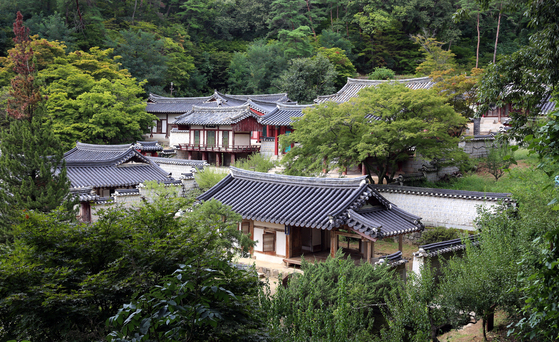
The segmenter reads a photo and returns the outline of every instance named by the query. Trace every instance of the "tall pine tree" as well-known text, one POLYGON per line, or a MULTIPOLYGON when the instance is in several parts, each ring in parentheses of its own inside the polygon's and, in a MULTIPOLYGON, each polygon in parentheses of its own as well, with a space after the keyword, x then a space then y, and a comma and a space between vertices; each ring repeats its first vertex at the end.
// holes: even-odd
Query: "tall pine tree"
POLYGON ((11 82, 10 96, 7 107, 7 114, 13 118, 8 129, 3 130, 0 136, 0 224, 2 228, 0 239, 6 238, 9 228, 25 210, 34 210, 44 212, 49 212, 64 203, 70 206, 72 202, 68 195, 70 183, 67 175, 60 143, 53 133, 48 119, 41 110, 42 95, 34 77, 33 51, 30 45, 29 30, 23 26, 23 17, 19 11, 14 26, 15 37, 14 42, 16 47, 10 54, 13 61, 16 75, 11 82))

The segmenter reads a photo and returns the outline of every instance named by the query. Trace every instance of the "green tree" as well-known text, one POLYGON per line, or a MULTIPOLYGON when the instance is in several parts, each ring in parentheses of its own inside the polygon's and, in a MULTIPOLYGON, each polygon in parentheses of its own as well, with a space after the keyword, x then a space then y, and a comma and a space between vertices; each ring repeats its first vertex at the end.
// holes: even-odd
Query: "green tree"
POLYGON ((439 72, 451 69, 455 69, 456 67, 454 60, 454 54, 450 51, 443 50, 442 47, 444 43, 436 41, 435 38, 431 38, 424 35, 417 34, 411 38, 424 49, 425 61, 420 64, 416 69, 416 74, 419 76, 426 76, 431 74, 434 72, 439 72))
MULTIPOLYGON (((221 263, 230 261, 236 250, 236 246, 250 248, 253 244, 236 228, 240 217, 229 209, 214 201, 210 201, 177 215, 180 210, 191 206, 192 202, 184 199, 162 196, 137 208, 113 208, 102 213, 98 221, 92 224, 83 224, 61 221, 59 212, 44 214, 29 212, 28 217, 15 229, 15 241, 1 252, 2 271, 0 277, 0 318, 3 328, 3 340, 14 338, 49 341, 87 341, 103 339, 107 334, 105 322, 126 303, 147 293, 169 276, 185 261, 193 260, 201 264, 205 259, 202 255, 212 256, 212 260, 221 263)), ((210 276, 200 267, 200 279, 210 276)))
POLYGON ((497 141, 493 144, 486 144, 487 156, 481 161, 480 165, 487 170, 490 174, 494 176, 496 182, 505 174, 506 170, 512 165, 513 161, 511 158, 507 158, 511 153, 511 148, 507 141, 497 141))
POLYGON ((306 5, 305 0, 274 0, 271 5, 271 11, 270 15, 269 28, 275 31, 285 29, 290 30, 294 30, 300 26, 307 24, 307 19, 305 16, 305 11, 306 5))
POLYGON ((334 84, 337 74, 334 67, 327 57, 319 53, 317 56, 310 58, 299 58, 291 60, 291 66, 285 72, 281 74, 276 84, 281 91, 287 92, 292 100, 304 103, 310 103, 319 95, 329 94, 335 92, 334 84))
POLYGON ((318 49, 318 53, 323 55, 328 58, 328 59, 333 66, 337 74, 336 80, 334 84, 336 88, 342 88, 346 83, 348 78, 357 76, 356 70, 354 66, 341 48, 326 48, 322 47, 318 49))
POLYGON ((28 30, 22 24, 22 15, 18 12, 14 28, 16 48, 10 52, 16 75, 11 81, 10 97, 7 102, 7 114, 13 118, 9 124, 9 128, 2 130, 0 137, 0 181, 1 185, 0 198, 1 235, 3 241, 10 233, 10 228, 17 220, 24 210, 34 210, 42 212, 49 212, 65 202, 71 209, 72 203, 68 197, 70 183, 67 177, 63 157, 63 151, 58 140, 53 134, 49 120, 43 115, 41 102, 44 101, 34 77, 35 72, 33 60, 33 52, 28 35, 28 30))
POLYGON ((376 174, 380 183, 384 180, 389 183, 393 180, 397 167, 397 162, 409 159, 415 150, 415 155, 428 160, 436 159, 443 163, 459 164, 467 158, 457 144, 459 139, 455 136, 465 124, 466 120, 457 114, 449 105, 445 104, 445 99, 431 90, 412 90, 399 83, 384 83, 379 86, 363 89, 354 101, 341 104, 327 103, 308 110, 307 114, 293 123, 294 132, 281 140, 283 146, 299 142, 284 158, 287 173, 309 173, 316 174, 331 166, 343 169, 362 162, 366 164, 369 175, 376 174))
POLYGON ((304 273, 292 273, 287 287, 278 286, 276 293, 267 298, 262 298, 263 309, 267 314, 270 330, 270 335, 280 341, 360 341, 371 340, 378 323, 374 318, 380 316, 380 308, 384 303, 384 299, 392 288, 398 284, 395 274, 386 266, 377 267, 364 262, 357 266, 353 260, 338 251, 335 258, 329 257, 325 262, 311 263, 304 261, 301 267, 304 273))
POLYGON ((383 67, 376 67, 368 76, 369 79, 374 80, 388 80, 393 79, 395 78, 395 74, 393 70, 383 67))
POLYGON ((447 102, 453 107, 455 111, 459 113, 466 118, 472 118, 476 116, 477 92, 478 85, 482 76, 483 70, 473 68, 468 76, 465 74, 452 75, 456 72, 453 68, 441 71, 433 71, 430 75, 431 79, 435 83, 433 87, 439 94, 447 98, 447 102))
POLYGON ((155 34, 138 30, 130 29, 126 31, 120 31, 120 37, 117 39, 109 39, 105 44, 113 49, 113 56, 117 56, 121 57, 122 66, 128 70, 133 77, 140 81, 146 80, 148 82, 144 84, 147 93, 161 93, 164 86, 165 78, 168 68, 167 64, 169 59, 164 53, 165 40, 157 39, 155 34))
POLYGON ((278 36, 278 43, 281 47, 284 53, 284 57, 288 59, 306 57, 310 57, 313 53, 314 49, 310 42, 309 36, 311 31, 308 26, 300 26, 293 30, 283 30, 279 31, 278 36))

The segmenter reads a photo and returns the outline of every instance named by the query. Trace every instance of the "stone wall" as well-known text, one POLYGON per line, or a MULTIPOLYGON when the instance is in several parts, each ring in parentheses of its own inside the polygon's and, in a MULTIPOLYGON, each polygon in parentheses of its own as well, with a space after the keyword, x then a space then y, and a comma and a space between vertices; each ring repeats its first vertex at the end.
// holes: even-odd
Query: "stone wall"
POLYGON ((492 208, 498 205, 500 200, 514 205, 514 201, 510 198, 510 194, 494 193, 485 193, 465 191, 399 186, 374 185, 375 189, 380 192, 382 196, 402 209, 406 211, 422 218, 421 222, 426 226, 441 226, 449 228, 456 228, 468 230, 475 230, 474 222, 478 214, 478 207, 492 208))
POLYGON ((488 152, 487 147, 492 145, 495 139, 491 134, 487 136, 475 136, 472 138, 466 138, 460 141, 458 145, 461 148, 469 155, 473 158, 482 158, 487 156, 488 152))

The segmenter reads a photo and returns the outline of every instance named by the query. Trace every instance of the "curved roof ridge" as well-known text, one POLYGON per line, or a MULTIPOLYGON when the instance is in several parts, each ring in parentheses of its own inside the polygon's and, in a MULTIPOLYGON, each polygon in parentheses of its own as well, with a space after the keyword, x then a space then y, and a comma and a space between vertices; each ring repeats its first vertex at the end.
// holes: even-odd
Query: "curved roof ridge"
POLYGON ((246 170, 234 167, 230 167, 232 177, 234 178, 273 183, 288 183, 297 186, 319 186, 336 187, 355 188, 359 188, 361 183, 367 176, 363 176, 354 178, 321 178, 297 176, 293 176, 265 173, 246 170))
POLYGON ((285 93, 281 93, 261 94, 255 94, 241 95, 225 94, 221 94, 223 95, 238 99, 241 98, 247 98, 249 99, 254 97, 258 97, 281 96, 286 97, 288 94, 284 92, 285 93))
POLYGON ((75 147, 79 150, 89 151, 104 152, 110 152, 125 151, 132 148, 132 144, 110 145, 89 144, 85 143, 77 142, 75 147))
POLYGON ((242 104, 244 105, 237 106, 217 107, 209 107, 193 105, 191 110, 190 113, 193 111, 207 111, 218 112, 227 111, 229 112, 237 109, 242 110, 249 110, 249 105, 247 104, 242 104))
POLYGON ((316 106, 316 104, 299 104, 293 105, 295 104, 289 104, 277 103, 277 107, 280 109, 293 109, 291 110, 298 109, 302 109, 316 106))
POLYGON ((198 101, 210 99, 214 96, 212 95, 208 96, 196 97, 167 97, 151 93, 150 92, 149 99, 150 100, 155 100, 155 102, 160 101, 177 101, 181 102, 194 101, 198 101))
POLYGON ((359 79, 353 78, 349 78, 348 76, 347 83, 357 83, 372 84, 376 84, 394 82, 406 83, 409 82, 420 82, 431 81, 431 79, 428 75, 423 77, 411 78, 405 79, 401 79, 379 80, 359 79))

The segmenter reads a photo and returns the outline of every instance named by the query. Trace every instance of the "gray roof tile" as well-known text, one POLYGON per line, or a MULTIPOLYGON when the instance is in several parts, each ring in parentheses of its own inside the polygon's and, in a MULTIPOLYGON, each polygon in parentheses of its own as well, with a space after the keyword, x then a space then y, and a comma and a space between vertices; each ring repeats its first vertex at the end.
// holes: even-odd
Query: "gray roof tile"
POLYGON ((326 229, 330 229, 342 226, 347 223, 359 229, 366 225, 366 229, 358 230, 371 238, 378 238, 402 234, 423 229, 418 217, 405 212, 389 202, 366 184, 365 177, 337 179, 301 177, 252 172, 231 167, 231 173, 209 190, 197 198, 204 201, 214 198, 229 206, 244 218, 293 226, 326 229), (381 207, 378 212, 359 211, 371 197, 378 199, 381 207), (355 223, 358 215, 364 217, 359 224, 355 223), (372 232, 377 227, 378 231, 372 232))
POLYGON ((336 94, 320 96, 314 101, 317 103, 321 103, 331 101, 338 103, 343 103, 348 101, 353 98, 357 97, 359 90, 377 85, 382 83, 393 82, 399 82, 404 84, 411 89, 430 89, 434 84, 429 77, 418 78, 397 80, 368 80, 348 78, 347 83, 336 94))
POLYGON ((193 106, 192 110, 176 118, 176 120, 171 124, 190 125, 231 125, 239 122, 249 117, 252 117, 258 120, 260 116, 250 110, 248 103, 247 105, 232 107, 220 107, 212 108, 193 106))

